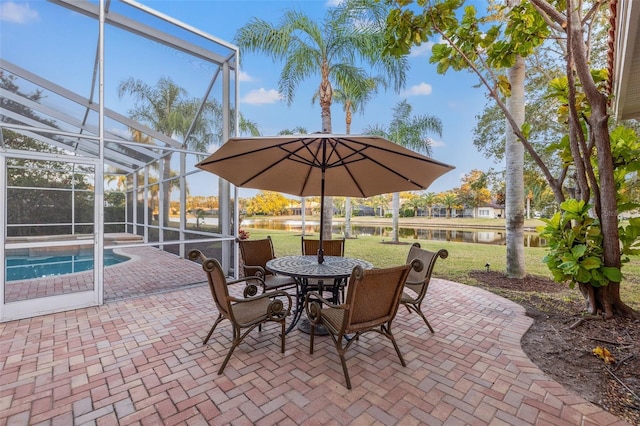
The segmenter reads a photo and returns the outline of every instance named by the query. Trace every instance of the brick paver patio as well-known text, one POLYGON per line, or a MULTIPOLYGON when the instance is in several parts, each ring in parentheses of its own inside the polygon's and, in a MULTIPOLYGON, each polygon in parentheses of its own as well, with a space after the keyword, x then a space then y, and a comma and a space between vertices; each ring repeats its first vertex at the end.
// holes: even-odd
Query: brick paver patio
POLYGON ((287 353, 279 353, 277 332, 273 325, 251 333, 236 350, 222 376, 216 374, 232 336, 226 321, 205 347, 201 342, 217 315, 207 285, 203 285, 110 303, 101 306, 0 324, 0 425, 52 425, 261 424, 329 424, 524 425, 626 425, 623 421, 570 392, 541 372, 522 352, 519 341, 533 320, 524 315, 524 308, 486 291, 435 278, 430 287, 426 312, 437 333, 432 335, 418 317, 401 308, 393 329, 408 366, 402 368, 390 343, 375 333, 357 340, 346 355, 354 390, 346 390, 339 359, 329 337, 317 337, 314 356, 308 355, 308 336, 296 329, 287 336, 287 353))

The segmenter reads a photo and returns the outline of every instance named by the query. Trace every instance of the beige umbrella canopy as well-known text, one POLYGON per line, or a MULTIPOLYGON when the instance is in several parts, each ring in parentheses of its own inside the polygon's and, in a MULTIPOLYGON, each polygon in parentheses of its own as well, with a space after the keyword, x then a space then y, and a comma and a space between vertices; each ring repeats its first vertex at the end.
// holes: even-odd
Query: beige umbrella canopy
MULTIPOLYGON (((230 139, 212 155, 198 163, 196 167, 213 173, 240 187, 275 191, 300 196, 344 196, 364 198, 380 194, 425 189, 436 179, 455 167, 431 159, 378 136, 358 135, 339 135, 323 133, 261 137, 239 137, 230 139)), ((322 243, 321 239, 318 261, 322 263, 322 243)), ((322 236, 322 219, 320 236, 322 236)))

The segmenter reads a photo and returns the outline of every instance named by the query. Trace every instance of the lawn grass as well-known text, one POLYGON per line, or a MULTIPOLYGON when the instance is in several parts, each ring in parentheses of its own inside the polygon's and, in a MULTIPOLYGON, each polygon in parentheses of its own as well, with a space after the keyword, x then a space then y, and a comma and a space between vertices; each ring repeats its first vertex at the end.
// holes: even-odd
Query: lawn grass
MULTIPOLYGON (((359 258, 369 261, 377 267, 385 267, 405 263, 410 244, 417 242, 425 249, 435 251, 444 247, 449 253, 448 258, 437 262, 433 271, 434 276, 469 285, 478 285, 477 281, 468 274, 472 270, 485 270, 485 264, 490 264, 489 269, 496 271, 506 271, 506 246, 400 238, 400 244, 384 243, 380 236, 361 236, 357 238, 347 240, 345 247, 345 256, 359 258)), ((273 241, 276 256, 299 255, 301 251, 301 238, 299 233, 274 230, 243 228, 250 232, 250 238, 257 239, 270 235, 273 241)), ((624 265, 623 270, 625 278, 621 286, 621 299, 635 309, 640 311, 640 259, 636 257, 629 263, 624 265)), ((546 253, 546 248, 526 247, 525 252, 526 269, 528 274, 552 278, 551 274, 542 260, 546 253)), ((550 297, 571 298, 582 298, 576 288, 550 297)), ((497 291, 502 295, 517 302, 519 297, 527 297, 510 292, 497 291)), ((558 285, 568 288, 567 284, 558 283, 558 285)), ((318 238, 317 234, 310 238, 318 238)))

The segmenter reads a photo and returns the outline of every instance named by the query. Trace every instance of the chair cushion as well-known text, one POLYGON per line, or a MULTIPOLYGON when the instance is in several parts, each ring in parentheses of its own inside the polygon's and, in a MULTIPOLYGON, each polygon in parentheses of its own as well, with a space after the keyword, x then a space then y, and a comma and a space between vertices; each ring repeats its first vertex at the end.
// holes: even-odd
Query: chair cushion
POLYGON ((248 302, 236 303, 232 304, 231 307, 234 316, 237 322, 241 324, 251 324, 263 320, 267 315, 269 303, 272 301, 268 298, 262 298, 257 300, 248 302))
POLYGON ((415 292, 413 295, 406 292, 403 292, 402 296, 401 297, 400 303, 414 303, 417 301, 415 296, 415 292))
POLYGON ((292 287, 298 285, 295 279, 291 277, 287 276, 279 275, 267 275, 263 278, 265 278, 265 286, 267 290, 270 290, 285 287, 292 287))
POLYGON ((322 316, 324 324, 334 329, 336 333, 340 330, 344 320, 344 316, 346 311, 344 309, 328 308, 324 308, 322 311, 322 316))

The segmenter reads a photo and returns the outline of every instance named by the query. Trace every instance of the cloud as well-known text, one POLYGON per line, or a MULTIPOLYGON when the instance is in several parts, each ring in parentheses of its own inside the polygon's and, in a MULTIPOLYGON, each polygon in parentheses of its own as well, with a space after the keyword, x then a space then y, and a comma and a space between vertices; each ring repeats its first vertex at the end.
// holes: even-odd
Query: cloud
POLYGON ((13 23, 24 24, 30 22, 38 21, 39 17, 38 12, 30 9, 29 3, 20 3, 20 4, 10 1, 0 3, 0 21, 13 22, 13 23))
POLYGON ((432 48, 435 43, 431 42, 427 42, 417 46, 413 46, 410 51, 409 56, 411 57, 430 56, 432 48))
POLYGON ((254 78, 248 74, 249 73, 243 71, 239 71, 238 76, 239 81, 242 82, 250 82, 254 81, 254 78))
POLYGON ((449 43, 440 36, 436 41, 428 41, 417 46, 413 46, 410 51, 409 54, 410 57, 418 57, 427 56, 427 57, 431 55, 432 49, 435 44, 447 44, 449 43))
POLYGON ((429 143, 430 141, 430 146, 433 148, 440 148, 446 146, 446 145, 443 141, 439 140, 435 140, 431 138, 428 138, 429 143))
POLYGON ((421 84, 415 85, 411 87, 407 90, 403 92, 403 96, 423 96, 430 95, 432 92, 432 86, 429 84, 422 82, 421 84))
POLYGON ((325 3, 325 7, 336 7, 343 3, 344 0, 327 0, 325 3))
POLYGON ((241 102, 243 103, 255 105, 270 104, 278 102, 284 98, 282 96, 277 90, 273 89, 266 90, 263 88, 251 91, 241 98, 241 102))

